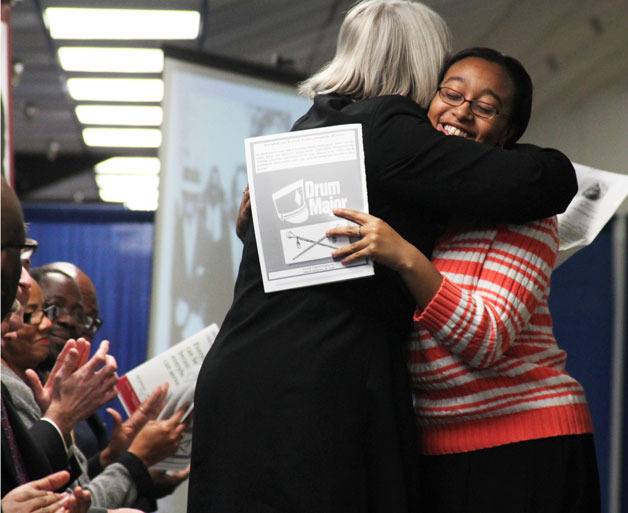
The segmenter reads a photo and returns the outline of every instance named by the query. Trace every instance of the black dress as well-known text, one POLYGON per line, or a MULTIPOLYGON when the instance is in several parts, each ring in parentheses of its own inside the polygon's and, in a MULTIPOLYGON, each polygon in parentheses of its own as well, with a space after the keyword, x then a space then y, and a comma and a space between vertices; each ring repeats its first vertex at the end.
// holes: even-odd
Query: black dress
MULTIPOLYGON (((187 513, 238 512, 333 513, 418 511, 415 428, 405 364, 405 342, 415 304, 395 272, 377 266, 375 277, 268 294, 264 293, 253 228, 248 228, 232 306, 201 369, 196 389, 191 478, 187 513)), ((309 112, 295 123, 294 130, 361 122, 363 131, 370 212, 386 221, 405 238, 429 255, 445 224, 453 218, 479 217, 489 222, 523 222, 556 214, 564 209, 578 188, 570 161, 558 151, 528 147, 506 150, 440 134, 431 128, 424 109, 402 96, 380 97, 354 102, 344 96, 318 96, 309 112)))

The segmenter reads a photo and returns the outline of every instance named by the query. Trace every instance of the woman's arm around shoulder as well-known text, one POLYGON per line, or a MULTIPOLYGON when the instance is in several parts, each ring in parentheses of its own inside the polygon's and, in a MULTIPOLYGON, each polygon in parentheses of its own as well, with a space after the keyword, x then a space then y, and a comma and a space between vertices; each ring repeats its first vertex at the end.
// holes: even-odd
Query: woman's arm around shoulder
POLYGON ((528 322, 537 305, 546 297, 558 247, 556 218, 550 218, 523 225, 507 225, 496 229, 464 233, 457 237, 451 237, 437 247, 435 261, 431 262, 415 247, 406 241, 382 220, 370 215, 347 209, 337 209, 333 213, 357 224, 352 226, 337 227, 327 232, 328 236, 358 237, 358 240, 334 252, 334 256, 347 265, 358 259, 368 257, 399 272, 407 287, 417 302, 415 321, 428 330, 434 338, 474 367, 487 367, 495 363, 507 350, 528 322), (475 284, 471 287, 459 285, 468 278, 475 284), (454 269, 458 276, 455 281, 446 275, 454 269))
POLYGON ((418 106, 413 110, 404 103, 396 102, 392 98, 382 104, 372 117, 365 143, 369 148, 370 161, 367 170, 370 177, 386 194, 409 205, 422 205, 436 212, 459 219, 476 218, 488 223, 523 223, 552 216, 564 211, 577 191, 577 181, 573 165, 565 155, 557 150, 529 145, 518 145, 505 149, 454 136, 446 136, 432 128, 423 111, 418 106))

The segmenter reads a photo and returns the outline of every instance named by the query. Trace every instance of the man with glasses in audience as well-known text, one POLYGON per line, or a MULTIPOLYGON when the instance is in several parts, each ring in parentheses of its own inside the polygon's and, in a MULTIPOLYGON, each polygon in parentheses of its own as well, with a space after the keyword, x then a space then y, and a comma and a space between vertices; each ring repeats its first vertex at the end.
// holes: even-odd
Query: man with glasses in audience
POLYGON ((100 317, 99 307, 96 289, 92 281, 86 273, 73 263, 67 262, 55 262, 42 266, 43 270, 59 271, 64 273, 72 278, 80 291, 81 300, 84 314, 80 328, 80 336, 91 342, 102 325, 102 321, 100 317))
POLYGON ((53 366, 60 352, 68 339, 78 339, 82 333, 82 327, 85 322, 84 317, 84 312, 79 289, 72 278, 62 271, 42 268, 36 268, 31 271, 31 275, 39 284, 43 291, 46 307, 55 306, 57 315, 53 320, 53 325, 49 335, 50 343, 50 353, 48 358, 39 369, 48 372, 53 366))
MULTIPOLYGON (((84 315, 79 328, 80 336, 91 342, 103 323, 100 314, 96 288, 89 276, 82 269, 70 262, 56 262, 43 265, 40 270, 46 272, 59 272, 71 277, 79 289, 84 315)), ((150 474, 155 486, 156 497, 162 497, 171 494, 177 486, 189 476, 189 469, 184 469, 180 471, 171 473, 150 469, 150 474)), ((98 415, 94 414, 86 421, 93 432, 93 436, 97 437, 102 451, 107 444, 107 434, 103 424, 98 415), (102 432, 106 438, 100 438, 102 432)), ((98 471, 98 463, 93 452, 89 454, 90 460, 90 475, 98 471)), ((122 423, 121 418, 117 415, 114 420, 119 427, 122 423)), ((85 436, 89 434, 81 433, 85 436)))

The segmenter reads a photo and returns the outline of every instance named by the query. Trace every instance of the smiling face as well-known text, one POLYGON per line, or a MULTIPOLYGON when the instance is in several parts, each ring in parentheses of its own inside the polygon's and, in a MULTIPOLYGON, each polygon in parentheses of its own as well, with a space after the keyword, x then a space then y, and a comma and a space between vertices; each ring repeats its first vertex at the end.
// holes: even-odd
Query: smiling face
MULTIPOLYGON (((38 324, 24 323, 16 333, 15 337, 8 338, 3 341, 3 358, 13 368, 21 372, 29 368, 34 368, 42 362, 48 356, 50 344, 48 338, 48 333, 52 325, 51 321, 44 315, 38 324)), ((33 281, 24 310, 25 314, 37 314, 41 312, 44 304, 43 294, 37 283, 33 281)))
POLYGON ((491 119, 482 118, 473 113, 469 101, 464 102, 458 106, 452 106, 442 100, 437 92, 432 100, 428 112, 428 117, 434 128, 447 135, 456 135, 492 145, 502 145, 508 140, 512 131, 508 119, 512 109, 514 87, 508 74, 499 64, 476 57, 467 57, 453 64, 447 71, 440 84, 461 94, 467 100, 478 101, 494 106, 499 113, 491 119))
POLYGON ((55 305, 60 309, 49 334, 49 338, 51 345, 50 353, 51 361, 55 360, 61 350, 69 338, 77 338, 80 334, 80 321, 83 316, 83 310, 80 293, 78 287, 72 278, 60 272, 47 272, 42 277, 39 282, 42 289, 46 306, 55 305))

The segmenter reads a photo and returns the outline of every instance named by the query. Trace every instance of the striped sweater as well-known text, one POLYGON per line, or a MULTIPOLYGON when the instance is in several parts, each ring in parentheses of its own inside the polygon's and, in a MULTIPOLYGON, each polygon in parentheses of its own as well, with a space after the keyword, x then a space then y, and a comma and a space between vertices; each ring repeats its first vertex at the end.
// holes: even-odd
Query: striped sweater
POLYGON ((494 228, 446 234, 437 244, 431 260, 444 276, 441 287, 426 308, 414 314, 415 328, 411 337, 408 364, 413 386, 414 406, 420 426, 420 444, 423 454, 440 454, 464 452, 532 439, 592 432, 592 426, 583 389, 565 370, 566 353, 558 347, 552 331, 552 321, 547 302, 550 288, 550 276, 557 255, 558 243, 556 218, 551 218, 524 225, 502 225, 494 228))

